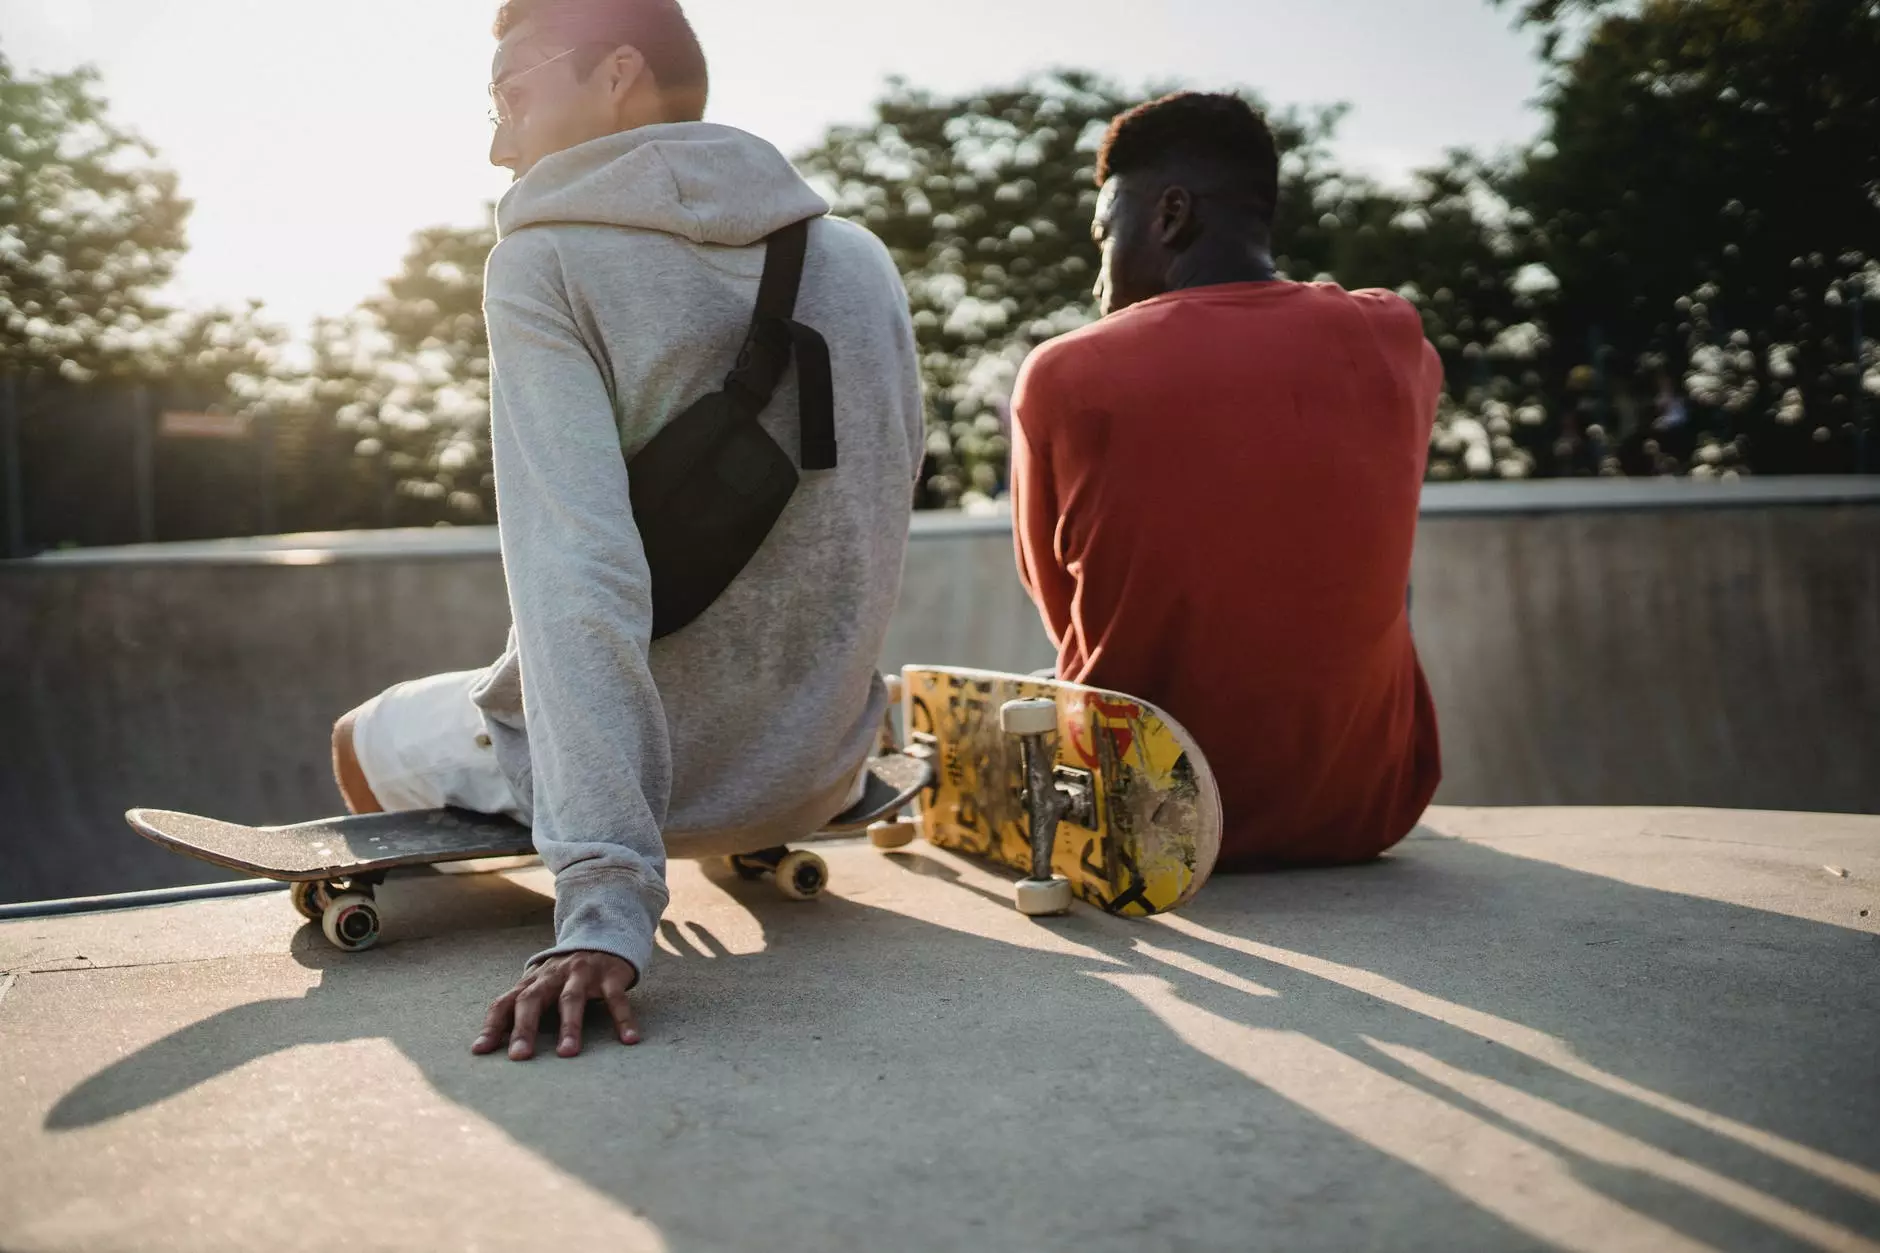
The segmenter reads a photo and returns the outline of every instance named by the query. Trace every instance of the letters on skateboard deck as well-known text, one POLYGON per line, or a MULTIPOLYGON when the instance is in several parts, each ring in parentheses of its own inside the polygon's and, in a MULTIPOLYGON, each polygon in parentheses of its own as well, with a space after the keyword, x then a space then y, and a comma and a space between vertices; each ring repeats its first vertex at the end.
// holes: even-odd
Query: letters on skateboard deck
POLYGON ((935 778, 919 799, 919 831, 930 843, 994 862, 1028 876, 1017 885, 1018 908, 1029 914, 1062 913, 1073 895, 1113 914, 1139 918, 1173 909, 1191 899, 1212 872, 1221 842, 1222 816, 1218 787, 1197 743, 1173 718, 1137 698, 1051 679, 949 667, 908 667, 901 673, 908 752, 932 756, 935 778))
MULTIPOLYGON (((229 869, 292 883, 292 903, 308 920, 321 922, 328 939, 343 950, 365 949, 377 940, 379 919, 372 891, 391 871, 457 861, 534 854, 530 828, 504 817, 451 809, 353 815, 281 827, 255 827, 171 811, 132 809, 125 816, 137 833, 174 851, 229 869)), ((931 766, 922 758, 893 752, 870 761, 861 800, 823 828, 825 837, 860 831, 904 808, 931 778, 931 766)), ((773 874, 783 894, 802 900, 819 894, 827 881, 827 867, 813 851, 778 848, 741 854, 727 859, 743 877, 773 874)))

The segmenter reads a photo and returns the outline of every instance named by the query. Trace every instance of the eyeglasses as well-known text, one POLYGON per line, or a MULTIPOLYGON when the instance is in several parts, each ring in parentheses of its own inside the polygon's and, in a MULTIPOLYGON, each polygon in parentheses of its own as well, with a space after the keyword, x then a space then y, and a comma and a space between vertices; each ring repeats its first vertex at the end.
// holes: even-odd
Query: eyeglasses
POLYGON ((514 121, 515 112, 504 95, 511 85, 541 69, 571 56, 585 45, 578 45, 511 75, 499 82, 491 82, 488 89, 492 105, 488 117, 493 126, 500 127, 514 121))

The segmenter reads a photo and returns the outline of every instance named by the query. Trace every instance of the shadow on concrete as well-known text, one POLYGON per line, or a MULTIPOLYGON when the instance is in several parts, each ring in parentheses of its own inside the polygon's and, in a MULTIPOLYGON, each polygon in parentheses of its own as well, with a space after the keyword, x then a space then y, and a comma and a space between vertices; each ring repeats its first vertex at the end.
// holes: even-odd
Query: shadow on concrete
MULTIPOLYGON (((501 1128, 516 1142, 656 1225, 671 1250, 764 1244, 787 1214, 790 1245, 961 1247, 979 1233, 998 1247, 1243 1245, 1262 1229, 1287 1248, 1543 1248, 1586 1245, 1621 1225, 1653 1247, 1779 1250, 1858 1246, 1880 1227, 1880 1024, 1871 1005, 1880 941, 1864 932, 1626 883, 1435 836, 1371 867, 1220 880, 1168 925, 1136 925, 1086 912, 1051 922, 1052 952, 840 898, 794 907, 759 885, 722 883, 762 924, 763 950, 740 955, 698 923, 663 924, 674 956, 640 997, 647 1044, 615 1049, 596 1025, 579 1064, 546 1058, 526 1067, 466 1052, 486 1000, 542 939, 535 928, 387 949, 376 964, 310 950, 324 978, 306 997, 241 1005, 173 1033, 85 1080, 47 1115, 49 1130, 90 1126, 151 1105, 283 1047, 368 1036, 389 1037, 445 1096, 501 1128)), ((965 927, 1010 906, 997 880, 922 852, 893 855, 903 871, 951 881, 965 927)))

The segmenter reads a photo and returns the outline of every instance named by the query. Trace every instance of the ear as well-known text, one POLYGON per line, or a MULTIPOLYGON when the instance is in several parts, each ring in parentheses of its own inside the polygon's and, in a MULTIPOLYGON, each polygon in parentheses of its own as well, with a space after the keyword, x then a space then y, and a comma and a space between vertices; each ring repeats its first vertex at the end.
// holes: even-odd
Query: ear
POLYGON ((647 71, 646 59, 638 49, 630 45, 622 45, 614 50, 597 70, 608 75, 608 87, 616 104, 624 102, 647 71))
POLYGON ((1184 187, 1172 186, 1165 190, 1158 203, 1155 218, 1155 229, 1163 247, 1171 251, 1181 251, 1191 243, 1199 228, 1194 197, 1184 187))

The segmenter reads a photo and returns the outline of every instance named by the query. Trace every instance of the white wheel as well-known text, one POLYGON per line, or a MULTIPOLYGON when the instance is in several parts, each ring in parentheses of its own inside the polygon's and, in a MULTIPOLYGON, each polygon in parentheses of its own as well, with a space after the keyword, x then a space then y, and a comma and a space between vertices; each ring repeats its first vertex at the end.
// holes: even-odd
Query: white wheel
POLYGON ((778 890, 787 898, 802 900, 811 899, 821 894, 828 882, 828 869, 824 860, 814 852, 800 850, 787 853, 776 867, 775 877, 778 890))
POLYGON ((1066 914, 1069 910, 1073 899, 1069 880, 1063 876, 1054 876, 1049 880, 1025 879, 1017 882, 1015 896, 1017 909, 1023 915, 1034 917, 1066 914))
POLYGON ((355 952, 370 948, 378 941, 380 926, 379 914, 373 899, 358 893, 345 893, 331 900, 322 914, 322 928, 329 942, 341 950, 355 952))
POLYGON ((294 882, 290 889, 290 898, 295 909, 303 917, 310 921, 318 922, 322 920, 325 909, 330 900, 326 890, 326 884, 321 881, 294 882))
POLYGON ((1054 701, 1041 699, 1007 701, 1000 709, 1001 728, 1008 735, 1048 734, 1056 731, 1058 726, 1057 706, 1054 701))
POLYGON ((872 845, 877 848, 887 850, 905 847, 913 842, 919 829, 918 822, 902 819, 876 823, 868 827, 868 834, 872 845))

